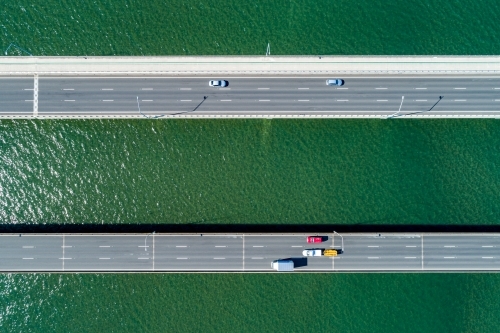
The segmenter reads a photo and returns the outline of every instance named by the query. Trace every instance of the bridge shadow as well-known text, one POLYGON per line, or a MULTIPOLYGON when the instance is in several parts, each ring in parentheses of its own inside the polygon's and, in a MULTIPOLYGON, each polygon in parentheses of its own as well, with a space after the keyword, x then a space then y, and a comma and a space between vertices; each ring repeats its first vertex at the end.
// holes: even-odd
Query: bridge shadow
POLYGON ((428 224, 405 224, 395 225, 373 224, 368 225, 354 224, 344 224, 340 225, 330 224, 280 224, 276 225, 270 224, 266 225, 262 224, 108 224, 18 224, 0 224, 0 233, 149 233, 154 231, 158 233, 307 233, 313 235, 321 235, 325 241, 334 230, 339 233, 359 232, 378 233, 409 232, 500 232, 500 225, 450 225, 428 224))

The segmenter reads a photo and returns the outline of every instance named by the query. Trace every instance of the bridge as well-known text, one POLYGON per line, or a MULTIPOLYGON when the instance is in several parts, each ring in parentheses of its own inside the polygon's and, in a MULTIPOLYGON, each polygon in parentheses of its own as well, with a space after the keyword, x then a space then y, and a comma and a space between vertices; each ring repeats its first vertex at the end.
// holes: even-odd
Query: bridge
POLYGON ((500 270, 500 233, 350 233, 346 234, 322 233, 324 242, 319 244, 309 244, 305 241, 308 234, 168 234, 160 233, 138 234, 0 234, 0 272, 272 272, 271 261, 278 259, 291 258, 295 263, 297 272, 495 272, 500 270), (312 248, 334 248, 344 251, 336 257, 302 257, 302 250, 312 248))
POLYGON ((82 119, 105 118, 113 119, 142 118, 172 119, 177 118, 400 118, 500 118, 500 57, 320 57, 72 57, 68 58, 50 57, 7 57, 0 59, 0 119, 82 119), (209 87, 208 82, 212 79, 227 79, 230 86, 223 88, 209 87), (324 81, 329 78, 341 78, 345 80, 344 87, 327 86, 324 81))

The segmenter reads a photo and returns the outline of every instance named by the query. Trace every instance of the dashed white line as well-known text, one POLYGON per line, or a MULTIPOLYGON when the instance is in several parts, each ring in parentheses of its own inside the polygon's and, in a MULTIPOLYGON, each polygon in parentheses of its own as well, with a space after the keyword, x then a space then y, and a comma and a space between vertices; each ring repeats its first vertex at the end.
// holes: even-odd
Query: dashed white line
POLYGON ((222 102, 229 102, 233 100, 231 100, 219 100, 222 102))
POLYGON ((414 88, 417 90, 425 90, 428 88, 414 88))
POLYGON ((75 102, 75 100, 63 100, 66 102, 75 102))
POLYGON ((377 90, 385 90, 389 88, 387 88, 374 88, 377 90))
POLYGON ((226 246, 214 246, 217 248, 224 248, 228 246, 226 246))
POLYGON ((408 248, 416 248, 416 246, 405 246, 408 248))
POLYGON ((309 102, 309 100, 297 100, 300 102, 309 102))
POLYGON ((368 257, 368 259, 379 259, 379 257, 368 257))
POLYGON ((26 88, 28 89, 24 89, 22 90, 28 91, 32 91, 35 89, 31 88, 26 88))
POLYGON ((444 259, 454 259, 457 257, 444 257, 444 259))
POLYGON ((261 102, 266 102, 267 101, 267 102, 271 100, 260 100, 258 101, 261 102))
POLYGON ((60 247, 64 248, 72 248, 72 246, 68 246, 63 245, 63 246, 60 247))
POLYGON ((253 257, 250 259, 265 259, 262 257, 253 257))
POLYGON ((71 88, 66 88, 61 90, 68 91, 72 91, 75 89, 71 88))
POLYGON ((415 101, 424 102, 425 101, 426 102, 428 100, 417 100, 415 101))
POLYGON ((192 90, 192 88, 180 88, 180 90, 192 90))
POLYGON ((389 100, 377 100, 377 102, 386 102, 389 100))
POLYGON ((99 260, 109 260, 112 258, 99 258, 99 260))
POLYGON ((486 245, 488 246, 481 246, 484 248, 491 248, 495 246, 486 245))
POLYGON ((34 248, 34 246, 22 246, 22 248, 34 248))
POLYGON ((223 260, 227 258, 222 258, 216 257, 213 259, 218 260, 223 260))
POLYGON ((137 259, 142 260, 148 260, 151 258, 147 257, 149 258, 144 257, 140 257, 137 259))
POLYGON ((258 88, 258 90, 268 90, 271 88, 258 88))
POLYGON ((310 88, 297 88, 300 90, 308 90, 310 88))
POLYGON ((140 101, 147 102, 151 102, 154 100, 142 100, 140 101))
POLYGON ((263 246, 252 246, 255 247, 260 247, 258 248, 263 247, 265 246, 263 246))
POLYGON ((405 259, 415 259, 418 257, 405 257, 405 259))
POLYGON ((190 102, 193 100, 181 100, 181 102, 190 102))
POLYGON ((101 248, 109 248, 111 246, 98 246, 101 248))
POLYGON ((104 102, 112 102, 115 100, 101 100, 104 102))
POLYGON ((146 245, 144 246, 143 247, 142 245, 137 247, 142 247, 146 248, 150 247, 146 245))
POLYGON ((455 100, 453 101, 460 102, 464 102, 467 100, 455 100))
POLYGON ((464 90, 467 88, 453 88, 456 90, 464 90))
POLYGON ((368 246, 366 247, 373 248, 377 248, 380 246, 368 246))
POLYGON ((481 257, 484 259, 492 259, 495 257, 481 257))
POLYGON ((181 258, 177 258, 175 259, 182 260, 186 260, 189 258, 183 257, 179 257, 181 258))
POLYGON ((107 91, 112 91, 115 89, 111 88, 103 88, 100 90, 107 91))
POLYGON ((58 258, 61 260, 70 260, 73 258, 58 258))
POLYGON ((498 101, 496 102, 500 101, 500 99, 496 99, 493 101, 498 101))
POLYGON ((343 102, 347 102, 350 100, 338 100, 336 101, 343 102))
POLYGON ((454 248, 457 246, 443 246, 446 248, 454 248))
POLYGON ((21 259, 28 260, 32 260, 35 258, 23 258, 21 259))
POLYGON ((175 246, 179 248, 184 248, 188 246, 183 245, 181 246, 175 246))
POLYGON ((342 90, 346 90, 350 88, 337 88, 335 89, 342 90))
POLYGON ((494 88, 492 89, 499 90, 500 88, 494 88))
POLYGON ((153 88, 142 88, 142 90, 153 90, 153 88))
POLYGON ((298 245, 300 246, 295 245, 290 247, 304 247, 302 246, 298 245))
POLYGON ((33 100, 25 100, 25 102, 33 102, 33 100))

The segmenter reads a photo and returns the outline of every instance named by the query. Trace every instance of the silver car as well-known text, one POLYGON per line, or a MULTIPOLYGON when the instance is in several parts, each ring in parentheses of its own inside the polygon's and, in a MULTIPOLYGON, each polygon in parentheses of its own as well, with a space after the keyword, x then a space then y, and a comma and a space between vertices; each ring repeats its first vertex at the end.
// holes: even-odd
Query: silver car
POLYGON ((225 80, 213 80, 209 81, 209 86, 214 87, 227 87, 229 84, 229 82, 225 80))
POLYGON ((344 80, 342 79, 330 79, 326 80, 326 85, 331 86, 340 86, 344 85, 344 80))

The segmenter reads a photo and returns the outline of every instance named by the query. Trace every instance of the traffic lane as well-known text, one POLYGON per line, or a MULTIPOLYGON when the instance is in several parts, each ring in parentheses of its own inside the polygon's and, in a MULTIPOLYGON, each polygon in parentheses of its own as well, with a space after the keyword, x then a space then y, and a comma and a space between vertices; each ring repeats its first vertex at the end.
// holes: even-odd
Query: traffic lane
POLYGON ((371 237, 367 236, 344 236, 344 252, 338 256, 335 262, 335 270, 417 270, 421 269, 421 241, 420 237, 383 236, 379 237, 375 236, 371 237))
POLYGON ((312 258, 305 258, 302 254, 303 249, 321 248, 326 249, 331 247, 331 241, 315 244, 307 244, 305 236, 245 236, 245 270, 272 270, 271 266, 271 262, 278 259, 292 258, 300 267, 295 268, 298 270, 332 270, 332 263, 330 257, 312 258))
POLYGON ((243 241, 242 236, 155 236, 155 270, 242 270, 243 266, 243 241))
POLYGON ((429 237, 424 237, 424 268, 428 270, 487 270, 500 269, 500 237, 476 236, 457 236, 453 237, 439 236, 431 236, 429 237))
POLYGON ((152 236, 65 236, 65 258, 65 270, 83 271, 87 270, 91 271, 102 270, 118 270, 122 271, 133 270, 152 270, 153 266, 152 240, 152 236))
POLYGON ((21 236, 2 236, 0 244, 0 271, 57 271, 62 270, 63 266, 62 260, 63 254, 62 248, 63 240, 63 236, 30 236, 25 235, 21 236))
POLYGON ((9 79, 5 78, 0 80, 0 113, 6 112, 27 113, 32 113, 33 111, 34 79, 20 78, 15 78, 9 79))

